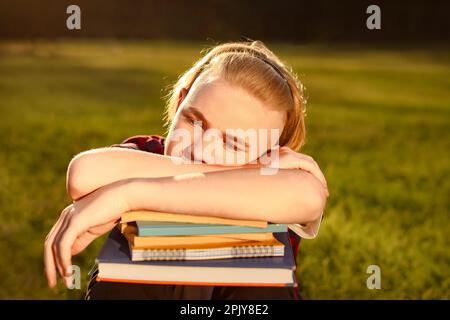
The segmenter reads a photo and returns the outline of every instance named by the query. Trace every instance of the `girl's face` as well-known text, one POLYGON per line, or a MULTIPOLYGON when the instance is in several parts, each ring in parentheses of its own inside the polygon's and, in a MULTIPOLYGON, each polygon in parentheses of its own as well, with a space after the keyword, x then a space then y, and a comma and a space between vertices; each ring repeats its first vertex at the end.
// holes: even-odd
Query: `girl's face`
POLYGON ((221 78, 202 75, 195 81, 188 94, 184 90, 180 96, 180 102, 175 116, 173 120, 166 141, 165 154, 210 164, 233 165, 240 165, 254 161, 278 144, 278 139, 283 129, 285 120, 285 112, 275 110, 264 104, 245 90, 237 86, 233 86, 221 78))

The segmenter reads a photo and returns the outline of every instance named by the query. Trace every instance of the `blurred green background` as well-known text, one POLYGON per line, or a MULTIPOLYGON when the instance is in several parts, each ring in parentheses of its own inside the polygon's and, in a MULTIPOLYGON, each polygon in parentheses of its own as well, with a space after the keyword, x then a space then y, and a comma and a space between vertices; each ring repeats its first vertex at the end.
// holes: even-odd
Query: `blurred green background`
MULTIPOLYGON (((302 241, 298 263, 298 274, 302 293, 306 299, 350 298, 377 299, 450 299, 449 207, 450 145, 450 61, 447 47, 433 47, 427 50, 407 48, 377 48, 350 46, 291 45, 280 43, 266 44, 294 69, 307 88, 307 143, 302 151, 316 158, 327 177, 331 193, 318 239, 302 241), (374 264, 381 267, 381 290, 370 290, 366 288, 367 267, 374 264)), ((164 88, 171 83, 200 56, 200 50, 210 46, 209 42, 127 41, 66 41, 22 41, 0 41, 0 218, 0 298, 81 298, 82 290, 65 290, 61 284, 56 290, 47 289, 42 264, 44 238, 69 200, 65 192, 65 171, 70 158, 84 150, 114 144, 134 134, 164 134, 162 117, 164 88)), ((87 274, 103 241, 99 239, 73 261, 82 268, 82 289, 86 288, 87 274)))

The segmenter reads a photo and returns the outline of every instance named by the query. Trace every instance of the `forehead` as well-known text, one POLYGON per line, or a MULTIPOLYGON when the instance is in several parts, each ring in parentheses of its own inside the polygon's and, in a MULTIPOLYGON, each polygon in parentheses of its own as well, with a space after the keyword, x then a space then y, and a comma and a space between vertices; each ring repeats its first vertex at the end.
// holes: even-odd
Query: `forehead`
POLYGON ((182 108, 195 108, 200 111, 208 122, 211 128, 216 128, 221 130, 238 128, 246 130, 249 129, 277 129, 282 130, 284 123, 284 112, 280 111, 274 110, 255 97, 250 94, 244 89, 230 84, 224 80, 216 77, 211 79, 196 79, 201 81, 194 84, 183 103, 182 108))

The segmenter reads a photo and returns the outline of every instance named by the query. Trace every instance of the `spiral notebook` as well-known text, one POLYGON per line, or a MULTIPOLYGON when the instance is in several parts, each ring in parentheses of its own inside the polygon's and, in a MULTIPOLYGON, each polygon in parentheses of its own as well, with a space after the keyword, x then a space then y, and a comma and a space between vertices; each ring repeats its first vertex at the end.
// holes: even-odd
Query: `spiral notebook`
POLYGON ((284 244, 280 242, 272 235, 272 239, 268 241, 243 241, 234 244, 220 243, 204 245, 199 244, 195 245, 182 245, 168 249, 161 248, 157 249, 141 248, 137 248, 129 241, 131 256, 132 261, 170 260, 204 260, 217 259, 238 258, 267 257, 284 256, 284 244))

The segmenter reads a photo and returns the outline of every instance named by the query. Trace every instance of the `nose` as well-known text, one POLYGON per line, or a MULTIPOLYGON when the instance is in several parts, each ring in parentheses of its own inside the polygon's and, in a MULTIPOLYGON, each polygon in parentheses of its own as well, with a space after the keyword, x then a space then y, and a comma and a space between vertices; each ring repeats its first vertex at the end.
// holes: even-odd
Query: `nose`
POLYGON ((193 151, 194 147, 195 146, 191 145, 183 149, 182 156, 184 159, 192 161, 194 160, 194 153, 193 151))
POLYGON ((192 162, 194 161, 204 163, 202 164, 206 164, 206 162, 204 161, 202 153, 203 151, 200 145, 196 145, 192 144, 191 145, 183 150, 182 155, 183 158, 192 162))

